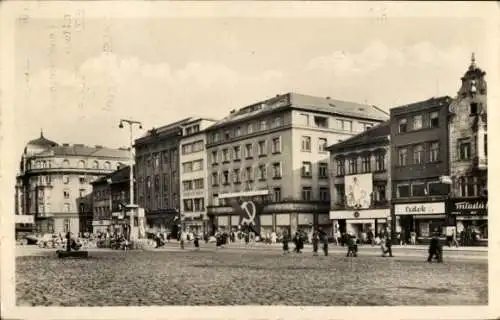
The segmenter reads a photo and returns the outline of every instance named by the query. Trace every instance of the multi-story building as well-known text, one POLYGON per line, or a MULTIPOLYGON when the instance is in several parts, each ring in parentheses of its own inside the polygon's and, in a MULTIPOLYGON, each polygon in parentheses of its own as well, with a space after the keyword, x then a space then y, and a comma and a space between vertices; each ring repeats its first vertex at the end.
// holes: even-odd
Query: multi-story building
POLYGON ((181 138, 179 158, 180 164, 180 180, 182 185, 180 195, 180 207, 181 219, 185 227, 194 232, 208 231, 211 225, 207 223, 208 219, 206 208, 208 201, 207 179, 208 175, 207 167, 206 136, 205 129, 215 123, 215 120, 202 118, 196 118, 183 124, 182 127, 183 134, 181 138))
POLYGON ((462 78, 462 84, 457 96, 450 106, 449 130, 450 173, 452 185, 449 213, 456 224, 458 233, 468 230, 470 234, 474 231, 483 239, 488 239, 487 193, 487 88, 484 71, 477 67, 473 55, 471 64, 462 78))
POLYGON ((194 119, 190 117, 158 128, 154 128, 148 131, 146 135, 136 140, 134 145, 136 153, 135 159, 136 165, 137 202, 140 207, 145 209, 147 227, 151 232, 164 231, 173 226, 179 214, 180 202, 179 146, 182 138, 184 124, 189 122, 194 119))
POLYGON ((124 211, 125 206, 130 203, 130 166, 123 166, 117 170, 92 182, 92 203, 93 221, 92 219, 93 232, 106 232, 113 233, 118 228, 117 223, 126 223, 124 211), (123 215, 122 219, 118 218, 123 215))
POLYGON ((412 231, 416 232, 418 241, 427 241, 436 229, 444 232, 443 227, 450 223, 446 220, 446 205, 449 187, 442 178, 449 176, 448 129, 448 110, 452 99, 447 96, 434 98, 391 109, 390 114, 391 168, 393 215, 392 231, 401 232, 403 237, 407 239, 412 231))
POLYGON ((390 225, 391 216, 390 203, 391 194, 390 155, 389 143, 390 139, 390 123, 387 121, 342 142, 327 147, 330 153, 331 181, 331 206, 330 217, 333 221, 334 231, 340 231, 340 233, 351 233, 359 237, 370 230, 378 234, 390 225))
POLYGON ((331 230, 331 223, 329 219, 329 155, 326 149, 328 145, 350 137, 388 119, 388 114, 374 106, 292 93, 288 93, 271 98, 231 112, 228 116, 207 129, 207 144, 209 179, 209 202, 208 213, 213 224, 220 228, 230 229, 246 223, 253 224, 257 232, 264 234, 272 231, 293 233, 300 229, 307 231, 316 225, 331 230))
POLYGON ((16 214, 34 216, 36 231, 44 233, 56 233, 69 231, 74 233, 91 231, 92 225, 92 208, 90 196, 92 188, 91 182, 115 170, 121 164, 129 159, 128 149, 112 149, 99 146, 91 147, 80 144, 58 144, 45 138, 42 132, 40 138, 30 141, 25 147, 20 164, 20 172, 17 177, 16 198, 16 214))

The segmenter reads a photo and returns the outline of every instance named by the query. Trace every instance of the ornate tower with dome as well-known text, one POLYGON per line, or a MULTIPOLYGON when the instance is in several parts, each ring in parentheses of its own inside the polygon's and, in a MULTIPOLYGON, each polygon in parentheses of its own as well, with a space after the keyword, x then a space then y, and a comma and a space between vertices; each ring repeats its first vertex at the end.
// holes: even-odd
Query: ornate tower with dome
POLYGON ((475 55, 472 54, 470 65, 461 79, 461 85, 456 97, 450 106, 449 129, 450 173, 452 183, 452 191, 450 197, 450 213, 456 221, 457 231, 470 232, 474 231, 479 234, 484 243, 488 237, 487 198, 488 145, 487 132, 487 92, 486 73, 476 63, 475 55))
POLYGON ((127 149, 113 149, 100 146, 86 146, 82 144, 60 144, 45 137, 42 130, 39 137, 28 142, 25 147, 22 155, 16 180, 15 204, 16 235, 20 236, 25 232, 56 233, 70 231, 74 233, 91 231, 92 223, 91 182, 114 171, 129 160, 129 154, 127 149))

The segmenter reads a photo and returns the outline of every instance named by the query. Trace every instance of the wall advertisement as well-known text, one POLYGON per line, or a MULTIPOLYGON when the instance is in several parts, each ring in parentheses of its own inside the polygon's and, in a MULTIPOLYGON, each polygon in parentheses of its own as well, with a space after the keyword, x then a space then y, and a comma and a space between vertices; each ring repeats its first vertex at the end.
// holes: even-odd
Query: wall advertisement
POLYGON ((345 176, 346 207, 354 209, 366 209, 370 208, 371 202, 371 197, 373 190, 373 177, 371 172, 366 174, 362 174, 345 176))

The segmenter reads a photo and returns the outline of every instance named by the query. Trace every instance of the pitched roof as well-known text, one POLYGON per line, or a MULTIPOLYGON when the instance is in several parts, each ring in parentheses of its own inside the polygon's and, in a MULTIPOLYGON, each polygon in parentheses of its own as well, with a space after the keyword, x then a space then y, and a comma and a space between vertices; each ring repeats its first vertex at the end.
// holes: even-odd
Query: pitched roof
POLYGON ((331 152, 339 151, 357 147, 370 144, 381 141, 385 141, 389 142, 390 128, 390 121, 385 121, 361 133, 343 141, 332 145, 326 148, 331 152))
POLYGON ((36 139, 29 141, 27 145, 31 145, 43 147, 52 147, 57 146, 59 145, 55 142, 45 138, 43 134, 43 131, 40 132, 40 137, 36 139))
POLYGON ((275 112, 277 110, 281 110, 289 108, 293 108, 316 112, 331 114, 335 114, 341 116, 352 117, 370 120, 386 121, 389 117, 389 114, 376 106, 345 101, 322 97, 308 95, 295 93, 288 93, 283 95, 279 95, 236 110, 231 111, 229 115, 215 123, 211 128, 216 128, 245 119, 259 115, 275 112))
POLYGON ((101 158, 123 158, 125 159, 129 157, 129 151, 126 149, 115 149, 104 147, 92 147, 79 144, 73 145, 65 145, 53 147, 46 150, 36 155, 39 156, 47 155, 64 156, 80 156, 101 158))
POLYGON ((130 178, 130 166, 126 166, 124 167, 119 169, 113 172, 94 181, 90 184, 94 184, 107 183, 109 179, 111 184, 119 183, 128 182, 130 181, 129 176, 130 178))
POLYGON ((428 109, 440 106, 446 106, 454 100, 449 96, 441 96, 439 97, 433 97, 429 99, 415 102, 409 104, 403 105, 396 107, 390 109, 390 113, 399 115, 416 111, 417 110, 428 109))

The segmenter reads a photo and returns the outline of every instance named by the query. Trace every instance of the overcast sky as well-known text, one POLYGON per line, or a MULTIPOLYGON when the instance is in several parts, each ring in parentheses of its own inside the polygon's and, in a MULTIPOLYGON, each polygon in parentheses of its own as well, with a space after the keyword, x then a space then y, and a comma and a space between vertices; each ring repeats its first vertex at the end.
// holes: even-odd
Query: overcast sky
POLYGON ((27 141, 37 137, 42 127, 46 137, 61 143, 99 144, 114 147, 127 145, 129 134, 118 129, 119 118, 131 118, 142 121, 146 129, 190 116, 224 117, 229 111, 272 96, 290 91, 378 105, 384 109, 440 95, 455 95, 462 76, 469 64, 471 53, 475 51, 478 65, 484 66, 486 35, 485 25, 478 19, 436 18, 394 18, 383 20, 352 18, 213 18, 88 19, 66 27, 62 19, 33 19, 17 26, 15 39, 16 69, 16 125, 19 153, 27 141))

